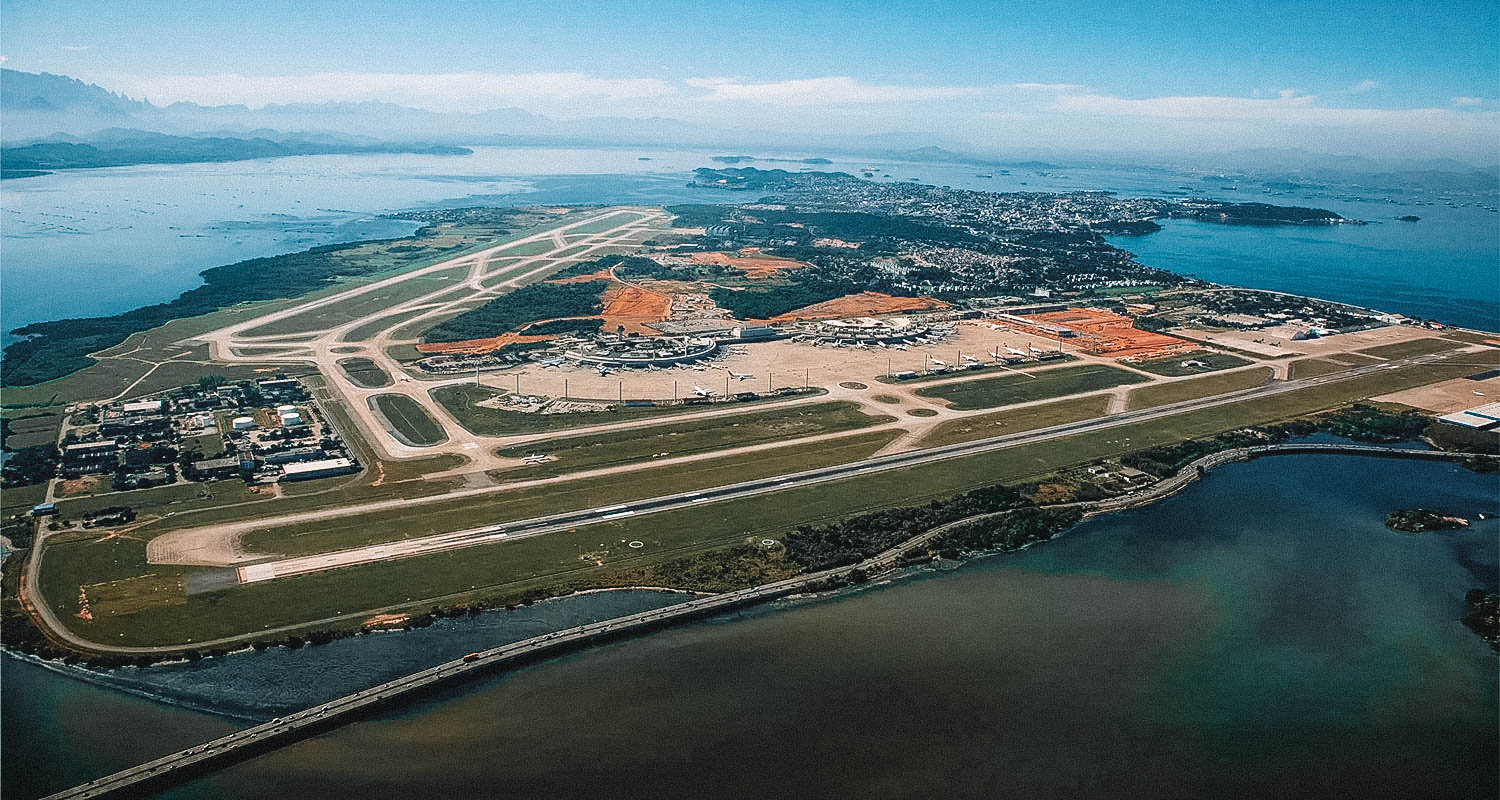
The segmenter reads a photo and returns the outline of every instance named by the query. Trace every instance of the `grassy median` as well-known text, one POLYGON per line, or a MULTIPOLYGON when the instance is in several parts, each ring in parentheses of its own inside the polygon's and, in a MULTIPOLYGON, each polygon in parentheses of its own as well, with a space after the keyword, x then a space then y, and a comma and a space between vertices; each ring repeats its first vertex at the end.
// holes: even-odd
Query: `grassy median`
POLYGON ((947 401, 952 408, 962 410, 990 408, 1081 393, 1123 385, 1147 382, 1149 378, 1135 373, 1100 364, 1088 364, 1036 372, 1032 375, 1013 373, 971 381, 933 386, 917 390, 917 395, 947 401))

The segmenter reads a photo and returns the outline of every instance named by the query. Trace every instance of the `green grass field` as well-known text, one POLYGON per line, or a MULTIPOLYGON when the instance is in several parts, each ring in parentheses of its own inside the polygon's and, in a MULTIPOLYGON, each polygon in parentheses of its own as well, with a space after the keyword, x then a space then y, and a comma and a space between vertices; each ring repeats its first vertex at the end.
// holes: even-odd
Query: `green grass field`
MULTIPOLYGON (((671 492, 699 489, 854 460, 867 457, 897 436, 897 431, 874 431, 814 444, 792 445, 739 455, 711 458, 694 463, 689 470, 679 466, 646 467, 626 473, 581 478, 530 488, 382 510, 356 516, 289 525, 252 532, 242 542, 252 552, 306 554, 366 545, 650 497, 671 492)), ((508 472, 499 474, 513 482, 520 476, 508 472)))
POLYGON ((1290 379, 1299 379, 1329 374, 1349 369, 1349 365, 1339 363, 1329 359, 1315 358, 1309 358, 1290 362, 1288 375, 1290 379))
POLYGON ((443 442, 448 438, 441 426, 415 401, 405 395, 393 394, 382 394, 370 398, 371 407, 379 413, 389 425, 392 433, 405 443, 412 446, 429 446, 443 442))
MULTIPOLYGON (((429 607, 437 597, 449 601, 488 596, 511 596, 522 588, 559 583, 623 565, 652 562, 781 533, 799 524, 830 520, 882 506, 908 505, 982 485, 1025 480, 1070 464, 1323 410, 1351 401, 1463 375, 1497 363, 1496 353, 1486 359, 1469 357, 1387 371, 1327 385, 989 453, 780 492, 770 501, 765 497, 719 502, 681 510, 644 515, 555 534, 246 586, 85 623, 74 619, 78 586, 153 572, 164 582, 175 579, 172 571, 145 567, 143 541, 119 538, 99 547, 68 545, 48 548, 42 583, 48 601, 76 631, 93 639, 124 644, 157 644, 238 634, 388 606, 429 607), (646 544, 638 550, 622 546, 633 538, 646 544)), ((416 535, 401 520, 371 517, 347 527, 347 536, 378 529, 401 536, 416 535)), ((469 522, 496 521, 506 503, 471 503, 469 522)), ((576 502, 616 502, 590 484, 578 486, 576 502)), ((580 506, 565 501, 553 508, 557 490, 550 486, 535 502, 551 511, 580 506)), ((866 447, 878 448, 882 434, 872 433, 866 447)), ((816 450, 796 455, 801 462, 822 455, 816 450)), ((730 459, 731 473, 745 466, 730 459)))
POLYGON ((1035 377, 1015 373, 965 382, 932 386, 918 390, 917 394, 926 397, 946 400, 952 408, 959 410, 983 409, 1092 391, 1128 384, 1143 383, 1150 379, 1138 374, 1099 364, 1087 364, 1073 367, 1034 372, 1035 377))
POLYGON ((392 377, 372 360, 367 358, 358 357, 338 360, 338 365, 350 380, 358 386, 364 388, 380 388, 392 385, 392 377))
POLYGON ((1463 343, 1440 337, 1427 337, 1362 349, 1355 352, 1386 359, 1399 359, 1447 351, 1463 347, 1463 343))
POLYGON ((1145 371, 1168 377, 1179 377, 1206 373, 1251 364, 1250 360, 1225 353, 1201 351, 1176 355, 1169 358, 1134 363, 1132 366, 1145 371), (1202 362, 1207 367, 1184 366, 1187 361, 1202 362))
MULTIPOLYGON (((470 266, 462 265, 418 277, 414 277, 380 289, 364 293, 253 328, 245 332, 246 337, 269 336, 321 331, 349 323, 400 304, 455 285, 467 275, 470 266)), ((358 285, 351 283, 344 286, 346 290, 358 285)))
POLYGON ((629 214, 619 213, 591 222, 571 228, 566 232, 568 235, 601 233, 626 224, 638 218, 629 214))
POLYGON ((42 445, 55 445, 65 416, 59 410, 29 409, 6 411, 4 415, 9 422, 8 427, 10 434, 5 441, 6 447, 13 450, 42 445))
MULTIPOLYGON (((431 397, 451 414, 468 431, 479 435, 496 436, 543 433, 597 425, 612 424, 627 420, 660 418, 724 407, 723 405, 689 406, 613 407, 609 410, 589 413, 547 414, 515 411, 479 406, 479 403, 508 393, 488 387, 463 384, 455 384, 430 390, 431 397)), ((759 401, 737 403, 736 407, 751 409, 786 398, 766 398, 759 401)))
MULTIPOLYGON (((1020 369, 1030 371, 1037 368, 1050 367, 1076 361, 1076 356, 1064 355, 1063 357, 1040 363, 1024 364, 1018 367, 1012 367, 986 363, 972 369, 955 369, 939 373, 918 374, 914 377, 902 379, 882 375, 874 379, 880 383, 892 385, 918 385, 970 374, 1011 374, 1010 370, 1020 369)), ((979 358, 988 358, 980 354, 979 358)))
POLYGON ((831 402, 754 412, 727 418, 721 417, 561 439, 503 449, 498 452, 504 457, 519 458, 535 453, 547 453, 554 459, 541 464, 526 466, 505 474, 521 478, 541 477, 588 469, 777 441, 788 441, 806 436, 852 430, 894 419, 890 417, 873 417, 860 412, 857 403, 831 402))
POLYGON ((1269 382, 1274 374, 1271 366, 1213 375, 1187 380, 1140 387, 1131 390, 1127 407, 1132 410, 1170 404, 1259 386, 1269 382))
POLYGON ((930 447, 1019 432, 1104 416, 1111 399, 1106 395, 1070 399, 1018 409, 1001 411, 942 422, 921 440, 921 446, 930 447))

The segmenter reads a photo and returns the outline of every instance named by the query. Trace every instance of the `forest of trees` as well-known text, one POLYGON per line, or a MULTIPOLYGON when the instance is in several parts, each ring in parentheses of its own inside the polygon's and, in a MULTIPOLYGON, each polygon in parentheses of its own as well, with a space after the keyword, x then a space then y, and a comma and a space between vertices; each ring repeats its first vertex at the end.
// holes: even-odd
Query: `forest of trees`
POLYGON ((527 285, 431 328, 423 335, 423 340, 430 343, 459 341, 497 336, 503 333, 520 330, 529 323, 563 317, 582 317, 596 315, 603 310, 601 294, 608 285, 606 280, 566 284, 540 283, 527 285))
POLYGON ((795 283, 788 285, 755 290, 739 290, 716 288, 711 290, 710 297, 720 307, 730 311, 737 319, 766 319, 810 305, 833 299, 856 291, 851 287, 842 284, 824 283, 795 283))

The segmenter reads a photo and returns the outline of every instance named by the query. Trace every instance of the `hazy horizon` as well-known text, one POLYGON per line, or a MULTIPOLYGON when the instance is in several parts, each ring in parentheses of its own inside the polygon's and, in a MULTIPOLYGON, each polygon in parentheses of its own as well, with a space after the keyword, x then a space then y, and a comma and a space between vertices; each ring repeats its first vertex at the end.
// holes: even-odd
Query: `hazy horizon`
MULTIPOLYGON (((1123 11, 1095 3, 1060 12, 1044 4, 945 3, 921 13, 882 4, 809 8, 778 2, 720 13, 670 2, 581 4, 545 9, 443 1, 418 8, 309 8, 270 1, 249 9, 225 3, 163 4, 145 16, 100 3, 7 3, 0 52, 6 69, 64 75, 164 108, 196 113, 204 129, 320 123, 289 112, 287 104, 386 103, 404 107, 407 126, 452 126, 454 135, 559 135, 599 118, 616 118, 629 139, 722 144, 807 141, 810 146, 889 139, 911 146, 930 144, 982 155, 1056 153, 1190 156, 1267 149, 1414 161, 1443 158, 1487 167, 1500 161, 1500 106, 1494 77, 1500 69, 1496 5, 1449 3, 1450 14, 1413 2, 1378 3, 1339 17, 1299 4, 1223 10, 1156 1, 1123 11), (631 31, 631 48, 611 44, 623 28, 631 31)), ((7 107, 7 140, 48 135, 35 110, 7 107)), ((346 108, 319 128, 389 137, 346 108)))

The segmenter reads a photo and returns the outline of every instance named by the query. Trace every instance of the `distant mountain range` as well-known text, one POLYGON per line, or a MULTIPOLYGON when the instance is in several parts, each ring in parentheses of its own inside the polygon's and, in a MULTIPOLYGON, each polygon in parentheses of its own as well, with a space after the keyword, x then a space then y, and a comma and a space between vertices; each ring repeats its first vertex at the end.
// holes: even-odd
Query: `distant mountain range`
POLYGON ((810 135, 733 127, 715 128, 663 117, 595 117, 560 121, 512 107, 474 113, 434 112, 380 101, 274 104, 255 109, 241 105, 206 106, 184 101, 160 106, 66 76, 0 69, 0 112, 5 176, 12 177, 53 169, 132 164, 232 160, 288 155, 376 152, 462 153, 467 146, 502 145, 679 147, 744 152, 840 154, 854 159, 967 164, 1028 170, 1118 165, 1285 175, 1295 181, 1342 182, 1355 176, 1379 178, 1375 185, 1397 188, 1416 186, 1484 191, 1495 188, 1500 172, 1445 159, 1382 160, 1321 154, 1300 150, 1247 150, 1203 156, 1021 151, 995 153, 942 135, 917 132, 888 132, 859 135, 810 135))

